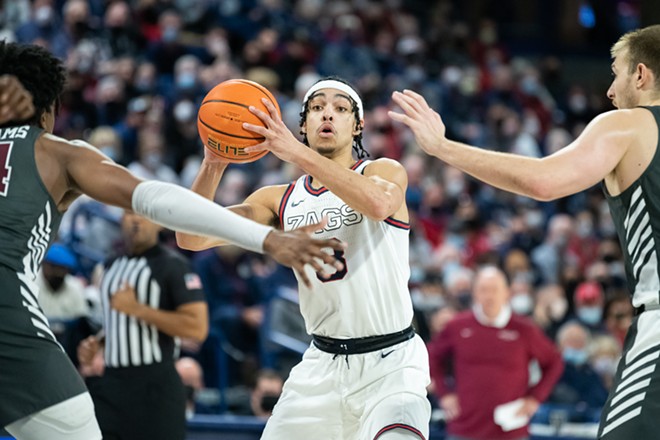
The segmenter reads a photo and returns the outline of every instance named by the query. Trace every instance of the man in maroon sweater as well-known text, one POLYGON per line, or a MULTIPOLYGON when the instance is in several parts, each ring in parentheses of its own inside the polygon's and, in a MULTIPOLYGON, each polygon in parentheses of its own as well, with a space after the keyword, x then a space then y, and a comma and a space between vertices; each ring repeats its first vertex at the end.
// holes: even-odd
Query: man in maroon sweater
POLYGON ((448 439, 461 440, 516 440, 528 438, 527 423, 513 429, 505 424, 504 428, 496 423, 494 415, 495 409, 500 405, 520 399, 521 405, 516 414, 526 416, 528 421, 538 408, 539 404, 546 399, 562 372, 563 366, 560 354, 553 344, 534 323, 527 319, 512 314, 509 304, 509 287, 504 273, 496 267, 488 266, 478 272, 473 289, 473 308, 456 316, 429 344, 431 374, 435 388, 435 395, 439 397, 448 422, 448 439), (529 386, 529 364, 536 359, 543 375, 535 386, 529 386), (452 361, 453 369, 451 374, 447 367, 448 361, 452 361))

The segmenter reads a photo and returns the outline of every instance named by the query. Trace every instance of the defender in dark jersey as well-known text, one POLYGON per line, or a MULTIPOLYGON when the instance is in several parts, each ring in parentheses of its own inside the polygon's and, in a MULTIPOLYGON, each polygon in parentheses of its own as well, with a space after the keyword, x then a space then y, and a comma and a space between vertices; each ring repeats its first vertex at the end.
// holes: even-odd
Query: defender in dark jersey
MULTIPOLYGON (((95 404, 96 414, 105 440, 118 439, 127 440, 158 439, 185 440, 185 394, 183 385, 174 365, 179 353, 179 337, 187 337, 203 343, 208 331, 208 313, 200 279, 191 269, 189 261, 180 254, 159 244, 159 226, 140 216, 128 212, 121 218, 126 254, 111 261, 106 265, 100 286, 103 305, 105 340, 104 347, 105 371, 101 377, 90 377, 86 381, 95 404)), ((82 364, 88 364, 93 360, 97 347, 96 338, 92 336, 80 344, 79 357, 82 364)))
POLYGON ((395 92, 392 100, 402 108, 403 113, 390 112, 391 118, 405 124, 412 129, 421 148, 426 152, 493 186, 539 200, 552 200, 584 190, 602 181, 626 262, 627 277, 633 304, 639 311, 626 339, 623 357, 618 366, 616 379, 601 417, 599 438, 610 440, 648 439, 657 438, 660 425, 660 333, 660 266, 657 261, 660 248, 660 163, 659 140, 660 114, 660 24, 624 34, 611 50, 614 79, 607 93, 617 110, 604 113, 593 119, 574 142, 550 156, 539 159, 481 149, 449 140, 445 136, 445 127, 439 115, 430 108, 422 96, 412 91, 395 92))
POLYGON ((169 228, 224 239, 250 250, 268 253, 278 261, 301 272, 308 263, 321 272, 321 261, 339 264, 324 249, 329 247, 341 251, 343 244, 328 240, 313 240, 309 235, 322 224, 286 233, 249 221, 183 188, 159 182, 142 181, 84 142, 65 140, 52 135, 56 105, 64 86, 65 72, 61 62, 42 47, 0 42, 0 75, 14 75, 32 96, 35 109, 34 115, 25 121, 9 121, 0 127, 0 424, 18 440, 88 440, 101 438, 90 396, 70 361, 55 339, 38 304, 34 280, 38 268, 56 232, 62 213, 82 192, 102 202, 131 210, 169 228))

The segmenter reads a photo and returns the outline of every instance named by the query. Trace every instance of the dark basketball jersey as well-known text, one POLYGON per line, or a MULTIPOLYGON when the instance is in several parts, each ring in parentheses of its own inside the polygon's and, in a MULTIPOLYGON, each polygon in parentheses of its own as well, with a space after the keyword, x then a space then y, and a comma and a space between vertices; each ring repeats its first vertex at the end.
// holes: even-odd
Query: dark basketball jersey
POLYGON ((40 263, 50 242, 57 231, 61 217, 54 202, 43 183, 36 167, 34 151, 34 143, 43 130, 35 127, 21 126, 0 129, 0 244, 0 263, 14 270, 32 275, 40 263))
POLYGON ((56 234, 61 217, 37 170, 34 151, 35 142, 42 132, 39 128, 27 126, 0 128, 0 426, 4 426, 25 416, 84 392, 85 387, 77 372, 55 338, 38 303, 38 291, 35 281, 38 269, 48 247, 56 234))
MULTIPOLYGON (((629 290, 633 296, 632 301, 634 306, 658 304, 660 300, 660 271, 658 263, 658 254, 660 250, 660 149, 658 144, 654 157, 648 167, 634 183, 619 195, 612 196, 605 190, 611 213, 625 258, 625 266, 629 290)), ((660 107, 645 107, 652 113, 660 129, 660 107)))

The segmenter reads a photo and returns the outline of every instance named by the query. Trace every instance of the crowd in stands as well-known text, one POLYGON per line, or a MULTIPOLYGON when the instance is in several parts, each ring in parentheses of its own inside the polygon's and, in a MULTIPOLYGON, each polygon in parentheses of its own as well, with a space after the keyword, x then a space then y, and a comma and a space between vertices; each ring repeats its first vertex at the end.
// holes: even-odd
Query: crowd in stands
MULTIPOLYGON (((278 99, 284 121, 297 134, 302 94, 321 76, 338 75, 352 82, 363 96, 366 111, 363 143, 371 158, 388 157, 401 161, 408 173, 409 187, 406 195, 411 221, 411 291, 416 313, 416 328, 427 342, 437 335, 456 312, 469 308, 474 270, 486 262, 503 268, 511 283, 513 312, 530 317, 557 345, 567 366, 549 401, 596 407, 603 405, 633 312, 628 295, 621 249, 600 187, 554 202, 542 203, 493 189, 419 152, 410 133, 387 118, 391 91, 409 88, 420 92, 443 117, 450 137, 495 150, 542 157, 568 144, 594 115, 610 108, 602 86, 584 81, 574 82, 562 72, 562 59, 554 56, 519 56, 499 36, 498 22, 486 18, 473 25, 456 19, 452 1, 431 2, 427 8, 407 8, 403 1, 250 0, 17 0, 5 3, 0 18, 3 39, 43 45, 65 61, 70 78, 58 114, 55 134, 88 140, 108 156, 142 176, 190 186, 201 161, 203 148, 196 129, 196 111, 205 94, 215 85, 230 78, 249 78, 269 88, 278 99)), ((286 354, 274 357, 263 337, 270 300, 297 285, 291 272, 262 257, 230 246, 188 255, 204 284, 210 311, 211 334, 204 346, 183 343, 183 351, 202 363, 206 387, 234 387, 253 383, 258 370, 268 366, 286 377, 286 354)), ((59 240, 73 252, 77 265, 59 247, 43 270, 50 290, 79 288, 93 317, 94 264, 115 255, 118 243, 117 212, 87 199, 76 203, 64 219, 59 240), (67 281, 68 272, 76 273, 87 287, 67 281), (68 269, 53 272, 52 265, 68 269)), ((241 202, 252 190, 263 185, 293 181, 300 171, 270 155, 254 163, 229 167, 215 198, 224 206, 241 202)), ((607 66, 607 49, 602 54, 607 66)))

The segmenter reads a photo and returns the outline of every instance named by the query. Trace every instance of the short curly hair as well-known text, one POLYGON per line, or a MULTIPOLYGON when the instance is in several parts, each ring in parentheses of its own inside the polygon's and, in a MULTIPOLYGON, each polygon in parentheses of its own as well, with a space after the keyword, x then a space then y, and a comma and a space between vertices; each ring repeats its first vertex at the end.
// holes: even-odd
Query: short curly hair
POLYGON ((33 117, 23 122, 39 126, 42 115, 50 110, 54 104, 57 109, 66 81, 66 71, 61 61, 44 48, 36 45, 12 43, 2 40, 0 44, 0 74, 8 74, 15 75, 23 85, 32 95, 35 111, 33 117))

